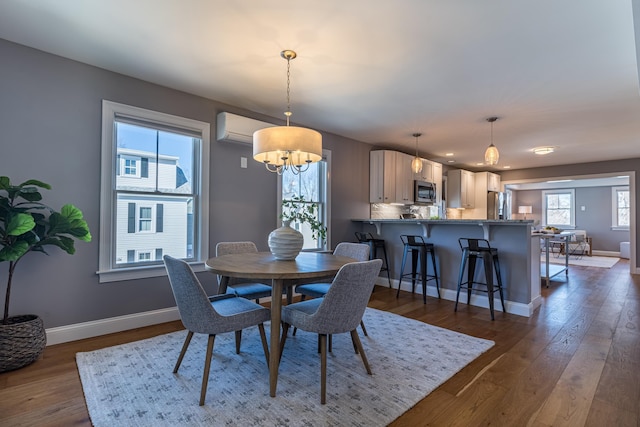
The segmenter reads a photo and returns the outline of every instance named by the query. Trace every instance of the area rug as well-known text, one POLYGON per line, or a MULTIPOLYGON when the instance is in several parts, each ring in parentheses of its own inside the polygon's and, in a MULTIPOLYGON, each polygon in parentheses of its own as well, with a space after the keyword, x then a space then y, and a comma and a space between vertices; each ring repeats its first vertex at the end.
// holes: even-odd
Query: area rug
MULTIPOLYGON (((581 257, 571 256, 569 258, 569 265, 584 266, 589 267, 612 268, 620 259, 616 257, 588 256, 585 255, 581 257)), ((561 255, 557 258, 555 254, 549 254, 549 262, 553 264, 565 264, 565 256, 561 255)), ((541 261, 545 262, 545 255, 541 254, 541 261)))
POLYGON ((299 331, 295 337, 289 336, 282 356, 276 398, 269 397, 268 372, 257 328, 246 329, 243 333, 241 355, 235 354, 234 333, 217 336, 205 406, 198 406, 207 336, 195 334, 178 374, 171 373, 187 331, 182 331, 91 352, 77 353, 76 359, 91 420, 95 427, 135 426, 383 426, 391 422, 472 361, 493 346, 495 342, 465 335, 386 312, 368 308, 363 319, 369 336, 360 334, 373 374, 367 375, 359 355, 355 354, 349 334, 333 336, 333 351, 328 355, 327 404, 320 405, 320 363, 317 351, 317 335, 299 331))

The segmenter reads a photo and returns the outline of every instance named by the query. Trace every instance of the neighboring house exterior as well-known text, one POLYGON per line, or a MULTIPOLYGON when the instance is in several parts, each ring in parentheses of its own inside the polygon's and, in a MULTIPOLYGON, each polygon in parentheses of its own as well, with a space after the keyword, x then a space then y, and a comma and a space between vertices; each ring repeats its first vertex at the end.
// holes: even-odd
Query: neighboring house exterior
POLYGON ((185 258, 189 257, 193 242, 189 224, 192 217, 192 199, 190 185, 178 163, 178 157, 162 155, 156 157, 156 153, 122 148, 118 148, 117 172, 116 185, 118 192, 117 201, 117 218, 126 220, 118 221, 116 228, 116 264, 122 264, 161 260, 164 254, 185 258), (164 193, 184 193, 190 195, 183 197, 165 196, 164 193), (172 218, 189 218, 186 222, 166 220, 172 218), (155 193, 156 179, 158 188, 162 193, 155 193))

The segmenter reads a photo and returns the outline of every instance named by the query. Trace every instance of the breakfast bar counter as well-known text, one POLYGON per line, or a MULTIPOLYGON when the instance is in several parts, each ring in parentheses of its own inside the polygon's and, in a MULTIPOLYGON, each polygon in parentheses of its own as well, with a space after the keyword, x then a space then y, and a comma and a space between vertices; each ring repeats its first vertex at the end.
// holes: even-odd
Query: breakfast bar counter
MULTIPOLYGON (((435 244, 436 257, 442 298, 455 301, 462 252, 457 239, 464 237, 486 239, 494 247, 498 249, 502 278, 504 286, 506 312, 529 317, 541 303, 540 288, 541 284, 540 263, 540 240, 531 238, 533 220, 480 220, 458 219, 355 219, 351 221, 361 223, 361 231, 385 240, 392 282, 397 288, 403 250, 400 234, 421 235, 427 242, 435 244)), ((473 293, 471 300, 472 305, 488 307, 487 293, 473 293)), ((428 296, 437 296, 435 284, 431 281, 427 291, 428 296)), ((484 280, 482 269, 478 268, 477 276, 480 281, 484 280)), ((410 290, 410 282, 403 281, 403 290, 410 290)), ((466 303, 466 297, 461 297, 460 302, 466 303)), ((422 287, 416 286, 416 292, 420 292, 422 287)), ((494 306, 501 307, 499 302, 494 306)))

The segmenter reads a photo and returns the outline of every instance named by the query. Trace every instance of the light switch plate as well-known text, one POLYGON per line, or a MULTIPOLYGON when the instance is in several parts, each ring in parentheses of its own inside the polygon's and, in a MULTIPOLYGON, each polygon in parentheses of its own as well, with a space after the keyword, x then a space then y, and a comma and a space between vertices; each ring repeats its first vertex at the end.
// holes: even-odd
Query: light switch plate
POLYGON ((247 168, 247 158, 245 157, 241 157, 241 168, 247 168))

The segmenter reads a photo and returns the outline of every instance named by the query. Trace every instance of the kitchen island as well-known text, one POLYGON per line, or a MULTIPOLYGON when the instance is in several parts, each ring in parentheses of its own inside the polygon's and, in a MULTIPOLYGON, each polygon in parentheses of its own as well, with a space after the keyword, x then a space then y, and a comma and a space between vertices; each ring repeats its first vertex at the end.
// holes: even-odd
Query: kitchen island
MULTIPOLYGON (((353 219, 352 221, 360 223, 362 232, 370 233, 385 240, 391 276, 395 287, 397 286, 403 250, 400 234, 422 235, 426 241, 435 245, 442 298, 455 301, 462 252, 458 241, 460 237, 488 239, 492 247, 498 248, 505 298, 506 312, 529 317, 541 303, 540 288, 540 240, 531 238, 533 220, 477 220, 455 219, 353 219)), ((483 307, 489 307, 486 293, 473 293, 470 304, 483 307)), ((433 282, 429 282, 427 295, 437 297, 437 293, 433 282)), ((403 280, 403 290, 410 290, 411 283, 403 280)), ((477 273, 479 280, 484 281, 482 269, 478 268, 477 273)), ((461 295, 460 302, 466 303, 466 294, 461 295)), ((499 301, 494 305, 498 309, 502 308, 499 301)), ((421 292, 421 286, 416 286, 416 292, 421 292)))

